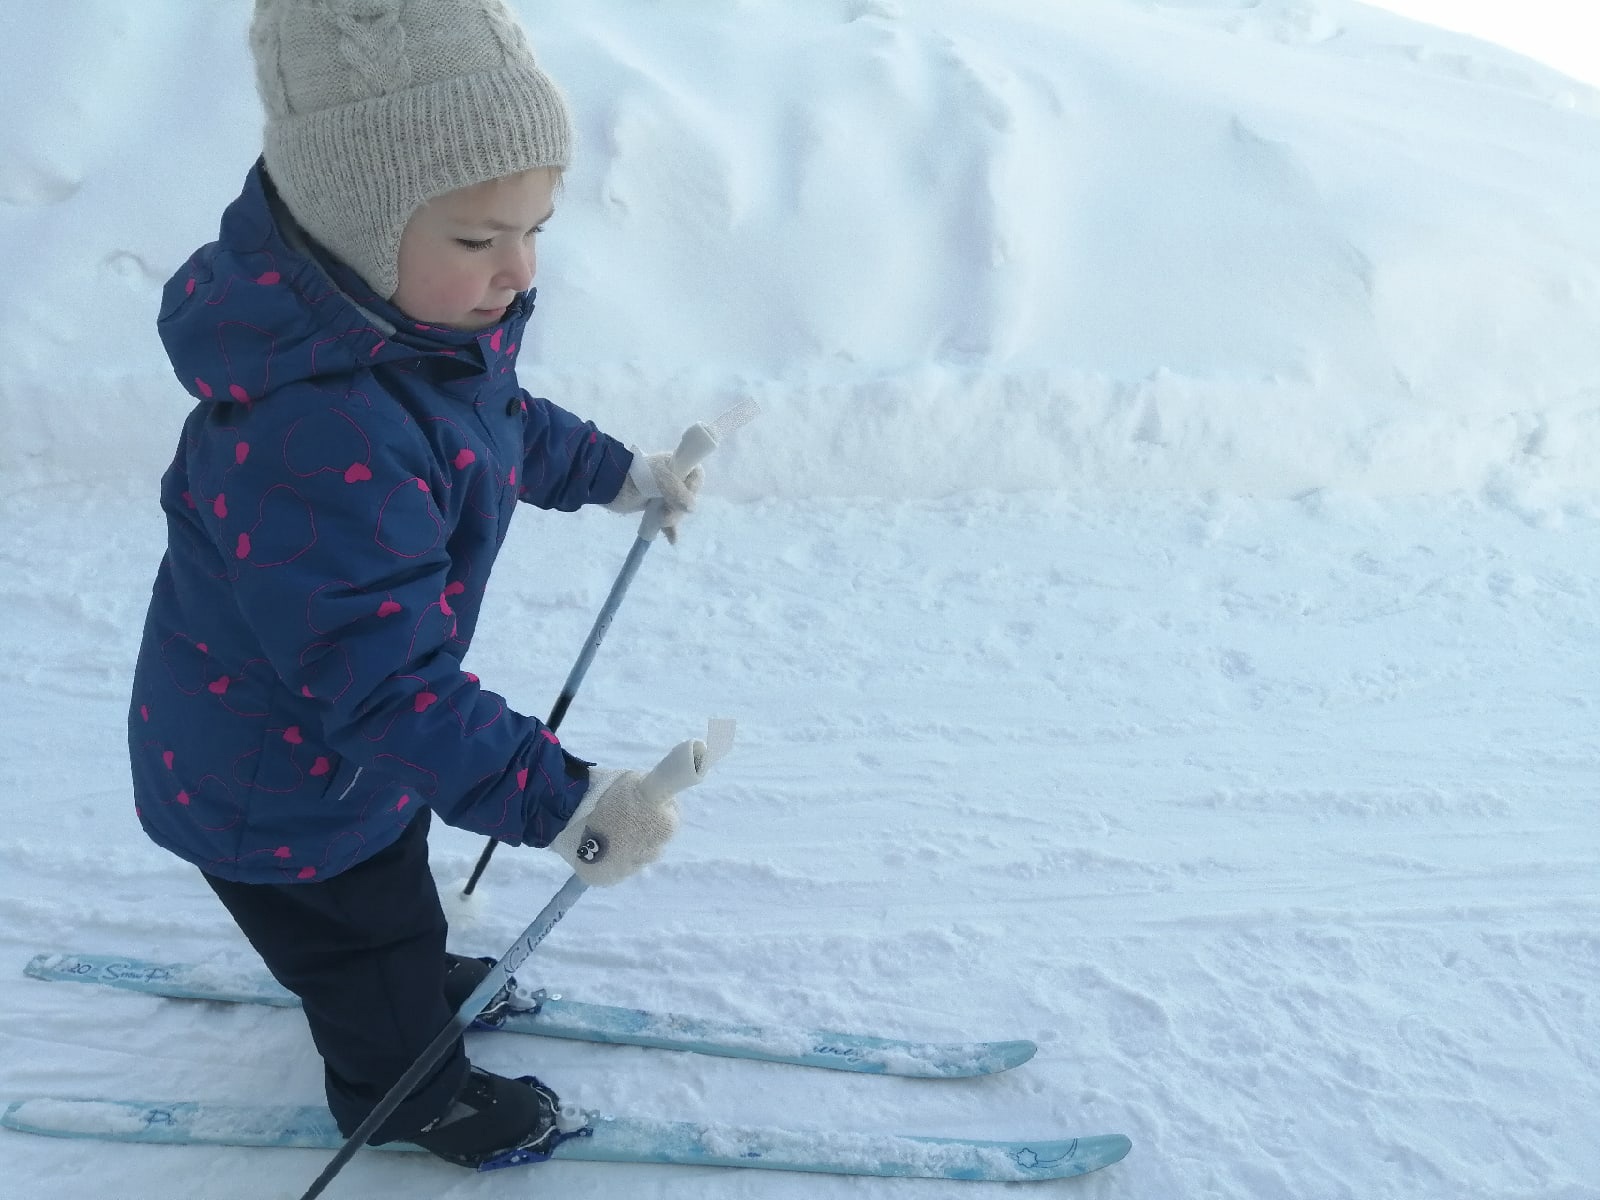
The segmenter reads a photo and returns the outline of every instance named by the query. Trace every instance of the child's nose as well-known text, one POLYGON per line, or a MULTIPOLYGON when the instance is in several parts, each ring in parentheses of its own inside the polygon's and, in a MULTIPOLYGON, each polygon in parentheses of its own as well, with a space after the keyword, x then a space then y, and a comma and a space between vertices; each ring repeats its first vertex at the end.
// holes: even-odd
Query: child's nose
POLYGON ((535 275, 536 265, 535 242, 529 238, 521 245, 513 247, 507 257, 500 265, 500 273, 496 282, 518 292, 526 291, 531 285, 535 275))

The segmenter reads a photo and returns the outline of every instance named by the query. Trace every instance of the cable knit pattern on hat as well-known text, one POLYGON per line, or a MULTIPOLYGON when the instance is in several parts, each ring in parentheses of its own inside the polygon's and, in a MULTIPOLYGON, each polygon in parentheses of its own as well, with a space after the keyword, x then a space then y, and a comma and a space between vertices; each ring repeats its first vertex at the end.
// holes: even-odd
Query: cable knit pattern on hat
POLYGON ((382 96, 389 90, 409 85, 411 77, 410 64, 406 56, 405 32, 399 21, 399 8, 382 0, 335 0, 339 10, 335 15, 335 24, 339 34, 338 49, 353 74, 351 82, 353 94, 366 98, 382 96))
POLYGON ((257 0, 250 38, 266 120, 264 157, 267 171, 293 216, 315 239, 355 269, 384 298, 398 289, 398 249, 405 224, 420 205, 445 192, 539 167, 566 168, 571 152, 570 118, 558 89, 535 63, 527 39, 503 0, 257 0))

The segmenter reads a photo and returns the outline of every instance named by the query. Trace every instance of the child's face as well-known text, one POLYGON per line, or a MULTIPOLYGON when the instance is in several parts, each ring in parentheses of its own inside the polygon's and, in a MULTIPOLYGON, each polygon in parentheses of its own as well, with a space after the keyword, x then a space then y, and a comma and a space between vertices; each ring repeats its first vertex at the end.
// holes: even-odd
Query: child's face
POLYGON ((458 329, 477 330, 496 324, 517 294, 530 288, 536 271, 535 235, 553 213, 552 197, 560 175, 555 168, 541 168, 471 186, 436 197, 414 213, 403 232, 398 259, 398 287, 392 302, 414 320, 458 329))

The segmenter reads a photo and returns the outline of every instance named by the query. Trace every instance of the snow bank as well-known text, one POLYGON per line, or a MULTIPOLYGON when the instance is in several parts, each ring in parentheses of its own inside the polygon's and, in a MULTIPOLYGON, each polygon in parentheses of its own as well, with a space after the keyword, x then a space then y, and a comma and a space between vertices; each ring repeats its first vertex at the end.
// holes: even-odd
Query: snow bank
MULTIPOLYGON (((942 495, 978 488, 1201 489, 1282 495, 1328 486, 1379 494, 1471 491, 1510 477, 1559 486, 1595 484, 1600 424, 1600 94, 1512 54, 1336 0, 897 3, 893 0, 658 6, 606 0, 577 7, 522 4, 542 59, 572 96, 582 145, 543 251, 541 308, 522 368, 524 382, 632 440, 659 442, 749 393, 770 415, 720 461, 714 488, 729 496, 942 495)), ((161 282, 214 227, 259 147, 259 120, 244 35, 249 5, 79 0, 70 22, 48 7, 15 13, 18 43, 39 51, 7 65, 25 115, 0 132, 0 242, 14 282, 0 291, 0 469, 17 481, 161 469, 185 405, 151 332, 161 282)))

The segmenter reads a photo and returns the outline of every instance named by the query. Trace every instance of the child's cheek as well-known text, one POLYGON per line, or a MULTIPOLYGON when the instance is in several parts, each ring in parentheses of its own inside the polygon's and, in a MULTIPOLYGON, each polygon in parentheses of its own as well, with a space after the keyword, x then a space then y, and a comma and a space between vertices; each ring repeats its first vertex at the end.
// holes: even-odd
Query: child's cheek
POLYGON ((483 271, 477 268, 476 264, 467 264, 452 272, 448 285, 450 300, 454 306, 472 310, 479 303, 486 288, 486 282, 483 271))

